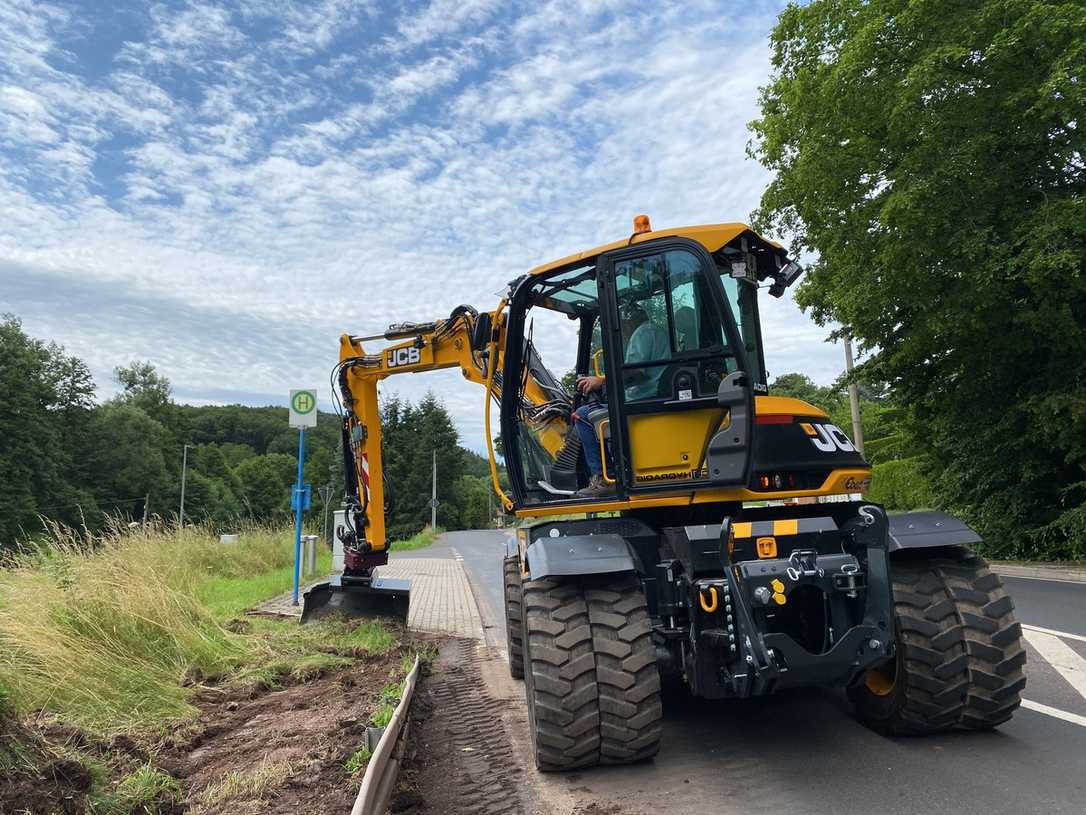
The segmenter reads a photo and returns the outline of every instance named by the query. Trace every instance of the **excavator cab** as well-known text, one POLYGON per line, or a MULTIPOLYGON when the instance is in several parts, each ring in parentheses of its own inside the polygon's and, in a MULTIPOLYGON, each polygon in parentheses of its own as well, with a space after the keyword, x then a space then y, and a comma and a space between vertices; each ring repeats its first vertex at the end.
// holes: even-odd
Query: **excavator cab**
MULTIPOLYGON (((784 251, 744 229, 711 254, 702 243, 684 236, 668 236, 619 247, 539 271, 516 282, 510 299, 503 381, 517 384, 540 378, 536 316, 542 311, 566 318, 576 326, 576 374, 606 374, 605 393, 591 395, 597 406, 590 413, 604 464, 604 479, 615 486, 611 502, 663 492, 748 484, 750 476, 755 394, 767 392, 757 301, 758 280, 777 276, 787 264, 784 251)), ((533 406, 517 388, 503 389, 502 432, 514 503, 521 505, 585 502, 573 493, 588 480, 579 437, 572 432, 555 433, 554 424, 537 422, 533 406)), ((562 391, 570 411, 579 407, 585 397, 562 391)))

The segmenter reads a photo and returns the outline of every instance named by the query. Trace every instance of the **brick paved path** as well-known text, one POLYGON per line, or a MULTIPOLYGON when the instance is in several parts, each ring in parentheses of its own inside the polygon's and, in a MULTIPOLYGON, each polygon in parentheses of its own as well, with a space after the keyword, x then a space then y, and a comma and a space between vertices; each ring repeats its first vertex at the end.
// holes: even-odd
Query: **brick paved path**
MULTIPOLYGON (((481 619, 462 562, 451 558, 402 557, 378 569, 378 576, 411 579, 411 596, 408 627, 414 630, 449 634, 482 640, 483 636, 481 619)), ((302 605, 292 606, 292 592, 287 592, 268 601, 250 612, 256 614, 300 618, 302 605)), ((300 590, 300 599, 309 585, 300 590)))
POLYGON ((460 561, 454 559, 406 557, 393 560, 377 572, 382 576, 411 579, 411 597, 408 627, 416 630, 452 634, 457 636, 483 639, 482 624, 464 567, 460 561))

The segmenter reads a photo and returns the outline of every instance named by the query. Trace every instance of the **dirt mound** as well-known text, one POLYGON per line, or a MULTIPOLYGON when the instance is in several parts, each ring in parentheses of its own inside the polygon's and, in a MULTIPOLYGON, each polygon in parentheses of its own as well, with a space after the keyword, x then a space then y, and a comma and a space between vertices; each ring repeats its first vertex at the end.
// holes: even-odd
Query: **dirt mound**
POLYGON ((41 734, 27 727, 10 716, 0 713, 0 815, 28 811, 34 813, 62 813, 66 815, 81 815, 86 808, 85 794, 91 787, 92 777, 89 769, 78 761, 68 758, 61 758, 41 734))

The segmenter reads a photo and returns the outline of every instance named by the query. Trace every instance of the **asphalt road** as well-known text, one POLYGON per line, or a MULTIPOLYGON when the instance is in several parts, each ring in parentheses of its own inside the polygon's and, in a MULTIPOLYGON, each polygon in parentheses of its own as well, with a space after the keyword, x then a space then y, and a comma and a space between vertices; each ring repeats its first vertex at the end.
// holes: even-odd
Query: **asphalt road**
MULTIPOLYGON (((625 813, 693 812, 704 813, 908 813, 1008 813, 1086 813, 1086 585, 1042 580, 1005 578, 1026 631, 1028 655, 1026 701, 1048 712, 1023 707, 1010 722, 991 733, 956 733, 933 737, 889 739, 876 735, 854 721, 843 693, 818 690, 795 691, 759 700, 712 702, 690 699, 667 705, 661 753, 649 764, 540 776, 543 787, 625 813)), ((468 570, 490 643, 504 645, 501 560, 506 533, 497 531, 451 533, 428 556, 459 556, 468 570)))

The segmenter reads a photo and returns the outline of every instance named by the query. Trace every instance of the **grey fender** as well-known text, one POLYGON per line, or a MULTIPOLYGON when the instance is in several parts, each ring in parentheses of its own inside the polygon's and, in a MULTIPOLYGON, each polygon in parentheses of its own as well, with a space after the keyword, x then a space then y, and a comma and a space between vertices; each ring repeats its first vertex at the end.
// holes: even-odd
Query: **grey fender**
POLYGON ((512 558, 519 557, 518 541, 515 532, 511 532, 506 536, 505 547, 505 558, 512 558))
POLYGON ((977 533, 962 521, 946 513, 934 511, 928 512, 914 512, 888 516, 889 524, 889 550, 893 552, 897 551, 949 546, 960 546, 978 543, 982 540, 977 533))
POLYGON ((529 544, 527 551, 528 569, 532 580, 555 576, 575 576, 637 571, 637 561, 625 539, 617 534, 542 537, 529 544))

